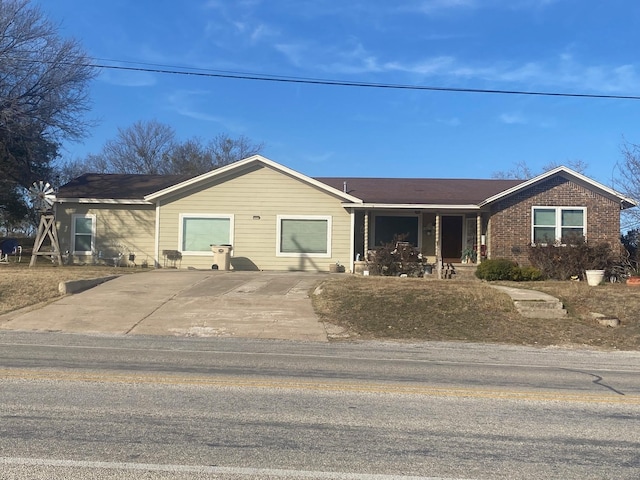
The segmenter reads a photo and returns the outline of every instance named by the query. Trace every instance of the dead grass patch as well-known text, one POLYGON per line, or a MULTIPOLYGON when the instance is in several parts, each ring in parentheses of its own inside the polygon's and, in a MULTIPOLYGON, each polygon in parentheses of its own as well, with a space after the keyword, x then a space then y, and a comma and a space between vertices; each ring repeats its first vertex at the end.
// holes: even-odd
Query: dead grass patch
POLYGON ((353 337, 386 339, 464 341, 531 345, 583 346, 634 350, 640 348, 640 324, 636 318, 640 312, 640 289, 634 289, 623 284, 588 287, 585 283, 553 282, 517 283, 510 286, 535 288, 560 298, 569 309, 570 316, 562 320, 531 319, 520 317, 508 295, 493 288, 486 282, 468 281, 427 281, 409 278, 344 276, 333 277, 322 285, 322 292, 314 297, 314 307, 323 320, 344 327, 353 337), (602 327, 588 315, 590 311, 618 316, 622 322, 619 328, 602 327))
POLYGON ((28 263, 12 263, 0 265, 0 315, 25 307, 50 301, 61 296, 58 290, 59 283, 64 281, 95 278, 112 275, 134 273, 134 269, 108 267, 104 266, 61 266, 54 265, 48 262, 39 262, 34 268, 29 268, 28 263))

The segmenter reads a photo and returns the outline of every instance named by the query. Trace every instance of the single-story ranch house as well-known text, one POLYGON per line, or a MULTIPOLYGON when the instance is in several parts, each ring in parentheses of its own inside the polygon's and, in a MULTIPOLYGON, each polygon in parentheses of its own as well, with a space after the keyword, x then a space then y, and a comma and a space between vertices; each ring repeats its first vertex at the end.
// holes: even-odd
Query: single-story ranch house
POLYGON ((559 167, 529 180, 493 179, 353 178, 311 178, 261 156, 257 155, 195 177, 164 175, 85 174, 61 187, 56 196, 55 213, 61 251, 68 251, 74 263, 88 263, 121 257, 124 264, 133 262, 158 267, 171 265, 182 268, 211 269, 215 258, 210 245, 232 245, 229 268, 240 270, 295 270, 326 271, 338 263, 353 273, 356 260, 402 233, 430 262, 459 263, 463 250, 472 249, 481 253, 477 258, 511 258, 523 264, 527 263, 527 247, 530 243, 557 241, 570 233, 583 235, 589 242, 619 244, 621 210, 637 205, 633 200, 566 167, 559 167))

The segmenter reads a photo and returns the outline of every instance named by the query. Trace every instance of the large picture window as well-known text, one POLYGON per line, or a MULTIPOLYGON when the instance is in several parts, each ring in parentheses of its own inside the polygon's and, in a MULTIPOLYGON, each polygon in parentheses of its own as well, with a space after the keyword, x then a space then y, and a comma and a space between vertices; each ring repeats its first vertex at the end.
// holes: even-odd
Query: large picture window
POLYGON ((91 255, 95 249, 95 228, 96 222, 95 215, 91 214, 82 215, 78 214, 74 214, 72 217, 72 250, 74 254, 85 255, 91 255))
POLYGON ((414 247, 419 247, 419 220, 418 216, 396 216, 376 215, 374 223, 374 245, 377 247, 393 242, 395 238, 402 236, 404 241, 411 243, 414 247))
POLYGON ((534 244, 542 243, 544 244, 559 243, 563 244, 572 243, 572 240, 586 237, 586 208, 582 207, 533 207, 533 211, 532 240, 534 244))
POLYGON ((331 216, 277 216, 277 256, 305 256, 327 258, 331 256, 331 216))
POLYGON ((211 252, 211 245, 223 245, 232 244, 233 224, 233 215, 203 214, 182 214, 180 217, 180 229, 179 236, 180 248, 183 254, 199 254, 211 252))

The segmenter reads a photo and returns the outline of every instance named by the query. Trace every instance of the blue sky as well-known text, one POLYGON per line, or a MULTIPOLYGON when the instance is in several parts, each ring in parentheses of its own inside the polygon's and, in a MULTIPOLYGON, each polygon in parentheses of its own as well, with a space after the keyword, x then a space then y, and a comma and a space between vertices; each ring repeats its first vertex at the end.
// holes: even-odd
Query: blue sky
MULTIPOLYGON (((128 66, 160 65, 166 69, 189 68, 359 82, 443 87, 615 95, 640 95, 639 29, 640 3, 627 0, 340 0, 94 0, 34 0, 49 18, 60 23, 60 34, 77 38, 98 63, 128 66)), ((181 140, 196 136, 206 140, 220 133, 266 142, 265 155, 275 161, 311 176, 362 176, 490 178, 494 172, 512 169, 517 162, 525 162, 535 173, 550 162, 562 164, 578 160, 588 163, 587 175, 609 185, 623 140, 640 143, 638 124, 640 100, 594 99, 327 86, 106 70, 91 85, 92 110, 89 116, 99 122, 85 142, 66 145, 65 158, 71 159, 98 152, 106 140, 138 120, 156 120, 173 126, 181 140)))

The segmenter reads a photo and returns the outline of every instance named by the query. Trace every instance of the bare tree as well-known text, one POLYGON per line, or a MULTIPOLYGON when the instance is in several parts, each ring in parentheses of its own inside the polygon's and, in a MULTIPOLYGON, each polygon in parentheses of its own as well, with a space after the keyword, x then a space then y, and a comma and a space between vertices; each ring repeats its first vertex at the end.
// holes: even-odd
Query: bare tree
POLYGON ((193 138, 176 145, 167 158, 165 164, 165 168, 168 173, 183 174, 190 174, 194 176, 207 172, 213 169, 214 161, 212 153, 203 144, 199 138, 193 138))
MULTIPOLYGON (((616 178, 614 178, 614 187, 628 197, 640 203, 640 144, 635 144, 625 141, 621 147, 622 155, 622 160, 616 164, 616 178)), ((634 208, 623 210, 623 229, 635 229, 640 228, 640 212, 638 207, 634 208)))
POLYGON ((88 83, 97 73, 83 50, 75 40, 60 38, 55 25, 48 20, 37 7, 30 5, 29 0, 0 0, 0 169, 3 173, 0 186, 8 194, 9 201, 0 200, 0 212, 6 219, 13 207, 24 204, 24 189, 32 182, 52 174, 51 162, 57 157, 60 143, 65 139, 78 139, 84 135, 91 124, 82 118, 88 109, 88 83))
MULTIPOLYGON (((556 162, 549 162, 543 166, 539 173, 534 173, 525 161, 515 162, 514 167, 505 171, 498 171, 493 173, 491 177, 498 179, 520 179, 525 180, 533 178, 537 175, 555 169, 563 164, 556 162)), ((574 170, 579 173, 583 173, 588 169, 588 164, 581 160, 577 159, 566 162, 566 166, 574 170)))
POLYGON ((127 128, 119 129, 116 138, 107 141, 100 153, 88 155, 85 159, 66 163, 62 169, 62 175, 67 181, 76 176, 86 172, 101 173, 164 174, 188 174, 196 176, 261 152, 264 144, 254 142, 244 136, 232 138, 225 134, 219 134, 206 144, 196 137, 182 142, 176 140, 174 131, 170 126, 154 121, 139 121, 127 128))
POLYGON ((172 127, 154 120, 149 121, 138 121, 126 129, 119 128, 116 138, 106 142, 101 153, 93 159, 94 164, 98 165, 102 164, 102 170, 111 173, 125 173, 156 174, 165 173, 163 166, 166 157, 175 146, 175 133, 172 127))
POLYGON ((208 143, 208 149, 213 157, 212 169, 221 167, 242 159, 261 153, 264 148, 264 143, 255 143, 243 135, 234 139, 225 134, 218 134, 208 143))

